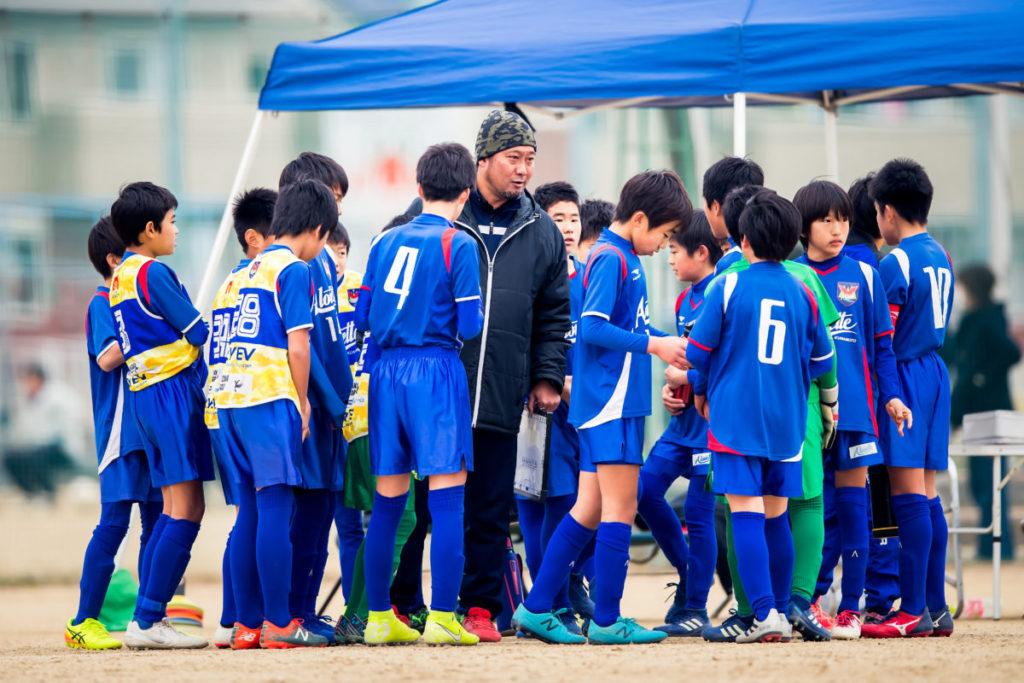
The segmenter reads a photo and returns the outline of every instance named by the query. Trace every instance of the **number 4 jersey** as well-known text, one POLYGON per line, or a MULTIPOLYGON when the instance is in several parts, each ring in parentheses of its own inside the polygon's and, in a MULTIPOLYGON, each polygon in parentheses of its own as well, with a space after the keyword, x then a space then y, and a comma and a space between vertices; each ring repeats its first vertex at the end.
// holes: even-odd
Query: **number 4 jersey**
POLYGON ((833 364, 831 339, 812 292, 778 262, 758 262, 741 272, 721 275, 708 288, 702 310, 689 336, 688 358, 695 368, 708 377, 708 399, 710 412, 708 445, 711 450, 781 460, 800 457, 806 429, 807 403, 810 380, 831 370, 833 364))

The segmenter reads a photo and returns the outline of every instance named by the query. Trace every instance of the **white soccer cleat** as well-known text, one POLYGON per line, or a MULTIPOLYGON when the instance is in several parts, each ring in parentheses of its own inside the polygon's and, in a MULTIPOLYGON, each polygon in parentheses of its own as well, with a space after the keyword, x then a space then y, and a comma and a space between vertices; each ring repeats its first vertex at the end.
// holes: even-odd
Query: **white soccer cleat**
POLYGON ((233 627, 226 627, 219 624, 214 634, 213 641, 214 646, 219 649, 227 649, 231 647, 233 636, 233 627))
POLYGON ((843 610, 837 616, 835 624, 832 630, 832 639, 857 639, 861 637, 862 624, 861 619, 859 614, 850 610, 843 610))
POLYGON ((124 644, 131 649, 199 649, 204 648, 209 644, 205 639, 187 634, 177 630, 171 624, 166 617, 148 629, 142 629, 135 620, 130 623, 125 633, 124 644))
POLYGON ((777 610, 773 608, 764 620, 755 619, 751 626, 735 638, 737 643, 769 642, 782 642, 787 636, 791 637, 792 631, 785 619, 780 616, 777 610))

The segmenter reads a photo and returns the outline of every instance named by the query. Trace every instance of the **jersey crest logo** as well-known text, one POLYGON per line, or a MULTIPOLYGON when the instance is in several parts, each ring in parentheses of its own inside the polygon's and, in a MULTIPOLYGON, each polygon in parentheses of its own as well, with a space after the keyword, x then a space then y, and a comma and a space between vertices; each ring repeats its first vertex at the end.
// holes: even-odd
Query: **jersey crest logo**
POLYGON ((347 289, 347 296, 348 302, 351 306, 355 306, 357 303, 359 295, 359 289, 347 289))
POLYGON ((248 276, 250 280, 255 277, 257 271, 260 264, 259 260, 254 260, 251 265, 249 271, 248 276))
POLYGON ((859 287, 859 283, 838 282, 837 285, 837 298, 839 302, 847 306, 853 305, 858 300, 859 287))

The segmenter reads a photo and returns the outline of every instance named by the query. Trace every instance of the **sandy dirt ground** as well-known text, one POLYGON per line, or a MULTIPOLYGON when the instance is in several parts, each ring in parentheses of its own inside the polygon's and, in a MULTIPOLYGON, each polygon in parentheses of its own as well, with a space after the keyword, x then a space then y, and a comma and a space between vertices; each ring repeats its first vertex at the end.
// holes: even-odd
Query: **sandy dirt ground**
MULTIPOLYGON (((316 678, 513 681, 622 680, 678 680, 698 676, 704 679, 775 681, 838 679, 852 675, 861 678, 954 680, 977 676, 986 681, 1024 681, 1024 563, 1003 565, 1004 619, 959 619, 951 639, 750 645, 715 645, 691 641, 627 647, 555 647, 508 637, 500 644, 461 649, 418 646, 398 648, 337 647, 313 651, 201 651, 168 653, 119 651, 102 653, 73 651, 63 645, 62 628, 77 604, 77 581, 82 553, 98 511, 95 505, 64 499, 56 508, 26 506, 24 501, 0 498, 0 526, 3 530, 4 551, 0 556, 0 675, 3 681, 71 679, 85 681, 141 680, 289 680, 316 678)), ((225 509, 212 504, 189 568, 189 597, 207 609, 205 636, 212 637, 221 601, 218 577, 223 540, 232 519, 225 509)), ((660 556, 650 563, 632 566, 623 603, 624 612, 647 625, 659 624, 666 608, 666 582, 673 580, 660 556)), ((983 599, 992 596, 991 565, 970 562, 964 572, 968 598, 983 599)), ((325 592, 338 576, 336 554, 332 554, 324 584, 325 592)), ((134 570, 134 547, 129 546, 123 566, 134 570)), ((715 605, 723 596, 716 584, 710 600, 715 605)), ((341 608, 340 597, 328 612, 335 615, 341 608)))

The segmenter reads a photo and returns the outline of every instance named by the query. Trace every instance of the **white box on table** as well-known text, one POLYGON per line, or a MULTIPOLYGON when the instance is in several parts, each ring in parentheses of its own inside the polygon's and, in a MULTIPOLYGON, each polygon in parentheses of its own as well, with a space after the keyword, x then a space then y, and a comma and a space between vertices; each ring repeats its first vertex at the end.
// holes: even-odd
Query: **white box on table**
POLYGON ((977 445, 996 445, 1024 443, 1024 413, 1006 410, 997 410, 965 415, 963 421, 963 443, 977 445))

